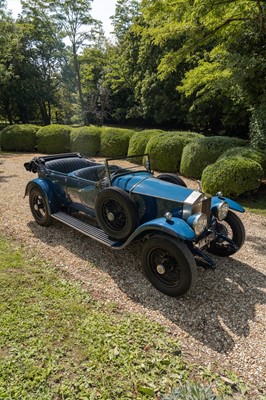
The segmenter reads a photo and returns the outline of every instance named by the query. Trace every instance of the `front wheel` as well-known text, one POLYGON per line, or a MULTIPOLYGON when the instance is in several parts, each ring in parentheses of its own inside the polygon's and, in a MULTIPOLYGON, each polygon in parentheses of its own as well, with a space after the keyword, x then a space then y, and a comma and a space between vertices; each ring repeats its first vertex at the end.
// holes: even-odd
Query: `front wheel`
POLYGON ((29 202, 31 211, 34 218, 36 222, 40 225, 45 226, 49 226, 52 224, 53 220, 51 216, 51 213, 49 204, 45 194, 42 189, 36 186, 31 189, 29 195, 29 202))
POLYGON ((210 248, 209 246, 208 251, 212 254, 217 255, 223 257, 227 257, 234 254, 241 248, 244 243, 245 239, 245 229, 243 223, 237 215, 231 211, 229 211, 226 218, 222 221, 217 222, 217 233, 223 235, 212 242, 210 248), (227 238, 235 244, 233 244, 223 239, 223 237, 227 238))
POLYGON ((142 254, 142 263, 145 275, 157 290, 171 297, 177 297, 183 295, 193 287, 197 278, 197 270, 196 263, 191 252, 185 244, 167 236, 157 235, 147 240, 144 244, 142 254))

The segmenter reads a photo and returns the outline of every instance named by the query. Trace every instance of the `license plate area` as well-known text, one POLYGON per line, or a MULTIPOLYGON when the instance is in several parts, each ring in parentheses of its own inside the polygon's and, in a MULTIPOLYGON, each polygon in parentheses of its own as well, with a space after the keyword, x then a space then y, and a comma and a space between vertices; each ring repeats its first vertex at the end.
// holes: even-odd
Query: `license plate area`
POLYGON ((216 236, 214 232, 210 232, 209 234, 200 240, 195 244, 197 248, 201 249, 207 246, 213 241, 216 239, 216 236))

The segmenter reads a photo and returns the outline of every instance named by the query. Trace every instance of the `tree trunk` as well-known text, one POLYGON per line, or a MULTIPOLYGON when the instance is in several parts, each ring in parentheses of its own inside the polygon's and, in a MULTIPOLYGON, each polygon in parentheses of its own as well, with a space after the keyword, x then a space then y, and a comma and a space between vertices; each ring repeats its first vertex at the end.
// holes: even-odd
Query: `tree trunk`
POLYGON ((85 105, 83 97, 81 81, 80 72, 79 62, 78 59, 75 45, 73 43, 73 51, 74 65, 76 73, 78 90, 79 94, 79 98, 81 107, 84 124, 85 125, 89 125, 88 115, 87 114, 87 110, 85 109, 85 105))

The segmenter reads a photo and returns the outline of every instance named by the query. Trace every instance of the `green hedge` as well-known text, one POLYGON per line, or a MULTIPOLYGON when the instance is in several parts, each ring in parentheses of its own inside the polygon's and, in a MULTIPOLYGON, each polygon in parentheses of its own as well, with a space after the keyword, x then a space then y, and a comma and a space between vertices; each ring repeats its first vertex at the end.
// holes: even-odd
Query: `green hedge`
POLYGON ((132 136, 129 143, 128 152, 128 156, 139 155, 144 154, 147 144, 150 139, 150 138, 163 132, 162 130, 142 130, 144 131, 137 132, 132 136))
POLYGON ((42 127, 37 133, 37 148, 39 152, 49 154, 70 152, 70 136, 71 128, 68 126, 56 124, 54 125, 50 125, 42 127))
POLYGON ((240 156, 251 159, 259 163, 262 167, 264 171, 264 176, 266 176, 266 153, 262 151, 256 150, 254 148, 248 147, 233 147, 233 148, 226 150, 218 159, 218 160, 229 157, 236 156, 240 156))
POLYGON ((180 166, 180 172, 185 176, 195 178, 200 178, 203 171, 205 167, 215 162, 221 154, 230 148, 238 146, 245 146, 246 142, 241 139, 229 137, 218 137, 214 136, 212 137, 206 137, 190 143, 185 147, 182 156, 180 166))
POLYGON ((213 195, 219 191, 222 191, 223 195, 227 196, 236 197, 244 193, 257 189, 260 185, 263 174, 263 170, 260 164, 253 160, 239 156, 234 156, 221 159, 205 168, 202 175, 202 186, 204 191, 213 195))
POLYGON ((27 124, 22 125, 12 125, 8 126, 1 131, 1 149, 4 151, 32 151, 36 150, 37 138, 36 134, 39 129, 39 127, 35 125, 27 124))
POLYGON ((103 128, 101 136, 101 149, 100 154, 105 157, 122 157, 127 155, 128 151, 129 142, 132 136, 134 135, 135 131, 126 129, 116 128, 103 128))
POLYGON ((70 150, 74 152, 79 152, 85 155, 90 156, 95 156, 100 153, 101 143, 101 128, 94 126, 87 126, 83 127, 77 128, 71 130, 70 137, 70 150))
POLYGON ((163 172, 175 172, 179 171, 180 162, 183 149, 194 138, 198 138, 198 134, 191 134, 187 135, 183 133, 179 134, 176 132, 165 132, 154 136, 150 139, 146 146, 145 153, 149 153, 150 155, 152 167, 154 169, 163 172))

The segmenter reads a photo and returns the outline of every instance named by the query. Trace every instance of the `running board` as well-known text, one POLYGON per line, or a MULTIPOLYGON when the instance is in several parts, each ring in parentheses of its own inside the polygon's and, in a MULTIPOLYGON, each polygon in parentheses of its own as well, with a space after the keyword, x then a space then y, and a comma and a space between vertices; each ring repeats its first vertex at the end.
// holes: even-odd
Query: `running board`
POLYGON ((117 246, 119 242, 113 240, 109 238, 107 234, 104 233, 101 229, 88 224, 78 219, 63 212, 58 212, 51 215, 53 218, 78 231, 87 236, 96 240, 101 243, 106 245, 109 247, 111 247, 115 245, 117 246))

